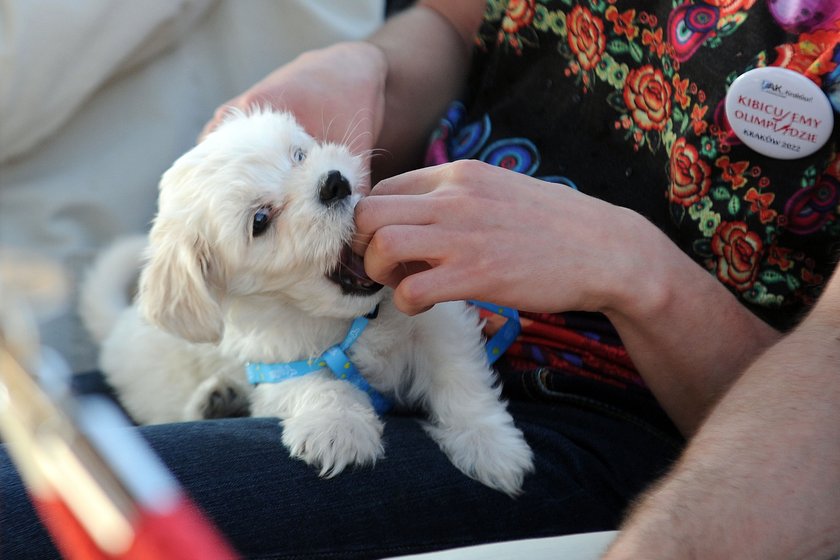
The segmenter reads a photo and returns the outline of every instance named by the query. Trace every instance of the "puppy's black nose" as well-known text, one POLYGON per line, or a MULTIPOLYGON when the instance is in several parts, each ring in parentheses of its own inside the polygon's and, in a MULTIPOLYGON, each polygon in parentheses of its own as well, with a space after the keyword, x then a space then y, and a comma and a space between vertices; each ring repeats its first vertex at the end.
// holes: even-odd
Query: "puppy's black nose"
POLYGON ((319 197, 322 203, 326 204, 330 204, 347 197, 351 194, 351 188, 347 179, 337 170, 331 170, 322 178, 319 193, 319 197))

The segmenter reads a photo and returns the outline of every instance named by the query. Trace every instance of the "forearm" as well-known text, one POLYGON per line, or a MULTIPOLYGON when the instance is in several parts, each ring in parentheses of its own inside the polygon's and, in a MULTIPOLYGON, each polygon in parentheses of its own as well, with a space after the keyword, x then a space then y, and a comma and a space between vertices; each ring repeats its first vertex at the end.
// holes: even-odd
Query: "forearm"
POLYGON ((633 230, 642 232, 646 240, 637 244, 640 253, 632 255, 631 272, 624 273, 625 281, 612 283, 618 290, 605 312, 616 327, 636 366, 664 409, 684 433, 691 434, 708 411, 742 371, 763 351, 779 339, 780 334, 749 311, 716 278, 694 262, 653 226, 639 217, 633 230))
POLYGON ((202 137, 214 130, 224 119, 232 107, 247 111, 256 106, 266 106, 292 112, 307 132, 319 140, 348 144, 353 151, 365 157, 376 155, 371 161, 375 180, 419 165, 431 130, 435 127, 449 102, 457 97, 466 79, 472 38, 481 20, 485 0, 420 0, 416 6, 388 19, 380 29, 365 40, 338 43, 325 48, 305 52, 290 62, 283 65, 244 92, 220 106, 203 131, 202 137))
POLYGON ((606 559, 613 560, 636 558, 760 558, 764 559, 827 558, 840 553, 840 446, 837 441, 840 430, 840 375, 840 346, 836 343, 840 328, 840 297, 832 295, 795 331, 763 355, 742 376, 709 417, 670 476, 639 503, 606 559))
POLYGON ((394 301, 402 311, 415 314, 443 300, 480 299, 533 312, 601 311, 611 318, 641 374, 672 418, 688 434, 714 402, 746 364, 779 337, 777 333, 747 310, 717 280, 688 257, 656 227, 638 214, 568 188, 548 188, 542 181, 478 161, 463 161, 399 175, 377 185, 372 195, 357 205, 356 223, 360 233, 358 250, 365 251, 365 269, 373 279, 396 288, 394 301), (534 223, 542 224, 535 243, 534 223))
POLYGON ((471 38, 480 22, 484 4, 483 0, 451 1, 427 0, 393 18, 367 40, 381 49, 387 61, 387 70, 383 126, 376 147, 383 150, 382 155, 374 159, 374 173, 383 178, 421 164, 422 153, 429 136, 448 104, 459 95, 467 75, 470 52, 471 38))

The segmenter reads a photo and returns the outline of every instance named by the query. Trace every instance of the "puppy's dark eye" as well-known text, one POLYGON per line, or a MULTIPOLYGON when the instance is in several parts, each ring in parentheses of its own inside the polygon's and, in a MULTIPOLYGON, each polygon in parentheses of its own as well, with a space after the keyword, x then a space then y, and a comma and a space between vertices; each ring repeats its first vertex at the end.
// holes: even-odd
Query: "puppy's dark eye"
POLYGON ((268 228, 272 220, 272 216, 270 208, 264 207, 256 211, 253 218, 252 227, 252 235, 256 238, 263 234, 268 228))
POLYGON ((302 163, 306 158, 306 153, 301 147, 297 147, 292 149, 291 157, 294 164, 298 164, 302 163))

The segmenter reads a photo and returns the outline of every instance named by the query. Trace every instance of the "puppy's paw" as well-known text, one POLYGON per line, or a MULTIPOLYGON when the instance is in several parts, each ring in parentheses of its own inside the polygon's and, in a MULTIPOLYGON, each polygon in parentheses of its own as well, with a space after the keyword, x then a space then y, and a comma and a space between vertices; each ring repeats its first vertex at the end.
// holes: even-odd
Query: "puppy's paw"
POLYGON ((446 426, 426 425, 426 430, 437 442, 456 467, 468 476, 490 487, 505 493, 513 497, 519 495, 526 475, 534 470, 533 463, 533 454, 520 430, 515 427, 510 419, 504 423, 486 422, 476 422, 456 427, 446 426))
POLYGON ((384 452, 382 442, 383 424, 371 408, 358 406, 336 410, 309 410, 283 420, 283 442, 292 455, 319 469, 322 477, 331 477, 337 475, 350 465, 359 466, 372 465, 384 452))
POLYGON ((219 387, 208 395, 203 411, 203 419, 238 417, 246 417, 250 415, 249 401, 247 395, 237 387, 228 385, 219 387))
POLYGON ((229 380, 214 376, 203 381, 193 392, 184 408, 184 420, 196 420, 233 417, 246 417, 250 415, 249 392, 247 387, 229 380))

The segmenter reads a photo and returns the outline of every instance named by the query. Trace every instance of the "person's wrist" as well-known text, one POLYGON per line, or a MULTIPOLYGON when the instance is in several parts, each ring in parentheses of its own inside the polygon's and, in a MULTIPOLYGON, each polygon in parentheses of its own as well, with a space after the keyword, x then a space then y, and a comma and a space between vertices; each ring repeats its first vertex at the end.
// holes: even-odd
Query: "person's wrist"
POLYGON ((338 42, 318 50, 304 52, 300 56, 301 60, 307 57, 316 57, 329 61, 333 64, 340 64, 344 66, 341 70, 348 68, 359 69, 362 76, 369 76, 384 85, 388 70, 387 56, 383 48, 370 39, 361 39, 357 40, 338 42))
POLYGON ((675 264, 682 263, 685 257, 659 229, 640 214, 624 208, 619 208, 612 223, 614 230, 613 239, 618 245, 611 263, 612 273, 605 276, 596 310, 609 316, 620 315, 625 318, 644 320, 657 317, 672 299, 672 290, 675 264))
POLYGON ((384 48, 371 39, 365 39, 342 44, 349 45, 353 48, 358 50, 361 56, 364 56, 367 61, 384 79, 387 75, 388 65, 388 59, 384 48))

